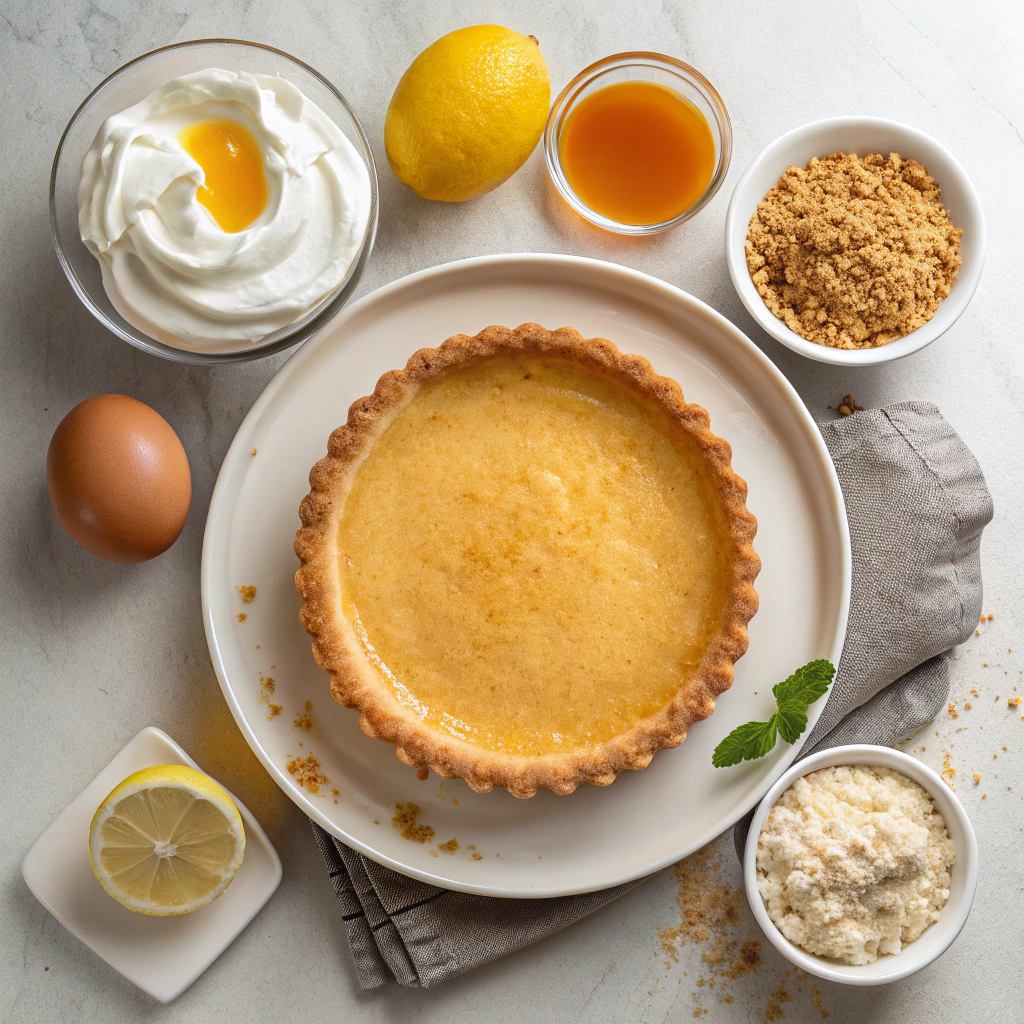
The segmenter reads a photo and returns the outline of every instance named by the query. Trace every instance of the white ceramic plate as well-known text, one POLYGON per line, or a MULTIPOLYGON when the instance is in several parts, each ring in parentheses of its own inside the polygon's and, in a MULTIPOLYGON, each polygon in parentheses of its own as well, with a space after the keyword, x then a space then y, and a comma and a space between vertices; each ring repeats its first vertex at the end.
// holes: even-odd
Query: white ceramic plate
POLYGON ((710 757, 716 743, 739 723, 771 713, 771 685, 814 657, 840 658, 851 582, 849 540, 841 493, 821 437, 795 391, 770 361, 735 327, 700 301, 652 277, 611 264, 565 256, 517 255, 465 260, 406 277, 352 305, 289 360, 248 413, 225 459, 211 503, 204 543, 202 578, 204 617, 212 658, 231 711, 260 760, 303 811, 341 840, 382 864, 439 886, 491 895, 547 897, 600 889, 650 873, 701 847, 751 808, 794 758, 798 747, 782 746, 759 762, 716 771, 710 757), (404 364, 416 349, 495 324, 514 326, 529 320, 551 328, 568 325, 650 359, 656 370, 679 381, 687 398, 709 408, 712 429, 732 443, 734 467, 749 483, 749 506, 760 522, 755 545, 764 562, 757 584, 762 606, 751 624, 749 653, 738 663, 736 681, 710 720, 694 725, 683 747, 658 753, 644 772, 625 772, 608 788, 583 787, 568 798, 546 792, 522 802, 502 790, 478 795, 459 781, 421 780, 396 759, 393 748, 360 733, 356 714, 334 703, 299 622, 292 544, 309 469, 325 453, 327 439, 355 399, 370 393, 381 373, 404 364), (421 821, 435 829, 437 843, 456 838, 460 848, 454 855, 404 839, 390 824, 396 801, 420 805, 421 821), (312 752, 329 781, 316 796, 298 785, 286 765, 312 752), (276 680, 272 702, 283 709, 273 720, 261 698, 260 673, 276 680), (292 723, 310 700, 315 726, 308 732, 292 723), (237 586, 257 586, 256 600, 243 605, 237 586))
POLYGON ((149 726, 135 736, 41 835, 25 856, 21 867, 26 882, 37 899, 73 934, 122 975, 160 1002, 170 1002, 191 985, 242 931, 276 891, 282 876, 281 862, 272 844, 249 810, 234 797, 245 827, 246 847, 243 862, 230 886, 211 904, 192 913, 174 917, 155 917, 128 911, 105 892, 91 870, 88 848, 89 828, 97 807, 113 788, 136 771, 159 764, 180 764, 199 767, 165 732, 149 726))

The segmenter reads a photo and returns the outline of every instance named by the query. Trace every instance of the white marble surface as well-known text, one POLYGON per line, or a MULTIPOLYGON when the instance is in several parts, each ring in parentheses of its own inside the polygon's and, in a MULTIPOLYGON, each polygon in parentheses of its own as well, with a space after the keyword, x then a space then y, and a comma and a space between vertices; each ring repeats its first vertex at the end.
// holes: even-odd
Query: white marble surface
MULTIPOLYGON (((653 273, 698 295, 744 328, 788 374, 819 418, 848 390, 866 407, 913 397, 935 401, 979 456, 998 509, 982 544, 989 622, 954 662, 955 697, 978 687, 973 709, 940 721, 909 747, 938 767, 947 748, 981 847, 981 879, 973 915, 955 948, 924 973, 880 990, 823 986, 822 1003, 835 1020, 956 1022, 1019 1013, 1017 955, 1024 942, 1020 862, 1024 784, 1024 721, 1005 701, 1022 680, 1019 628, 1024 490, 1020 445, 1024 360, 1018 340, 1024 155, 1024 7, 1010 0, 965 4, 950 0, 760 3, 753 0, 692 0, 646 4, 480 0, 474 4, 273 0, 181 0, 135 4, 120 0, 8 0, 0 11, 5 169, 0 209, 0 327, 3 345, 0 544, 3 828, 0 832, 0 1020, 348 1021, 682 1021, 703 1005, 709 1020, 763 1021, 786 964, 768 951, 758 972, 732 984, 733 1004, 696 987, 702 948, 688 945, 667 973, 657 952, 657 928, 679 922, 670 872, 578 926, 436 990, 359 993, 345 947, 340 914, 305 823, 250 754, 227 711, 210 666, 200 617, 199 568, 204 515, 221 459, 240 419, 282 360, 209 370, 179 366, 142 355, 107 334, 78 303, 59 268, 50 241, 45 202, 50 164, 62 127, 83 97, 109 72, 147 49, 176 40, 227 35, 272 43, 306 60, 341 86, 364 121, 380 167, 382 210, 379 241, 360 293, 421 268, 463 256, 506 251, 559 251, 605 258, 653 273), (935 135, 957 154, 976 183, 990 223, 986 275, 970 309, 946 338, 899 364, 852 373, 805 361, 757 331, 727 279, 722 242, 724 215, 733 183, 756 151, 786 128, 845 112, 902 119, 935 135), (599 234, 572 217, 548 185, 540 152, 500 190, 464 207, 424 203, 396 183, 383 156, 382 125, 389 94, 412 56, 446 30, 492 19, 539 36, 556 90, 589 62, 616 50, 650 48, 693 62, 718 86, 732 115, 736 145, 730 176, 718 198, 693 223, 654 239, 632 241, 599 234), (262 914, 194 987, 166 1008, 140 994, 68 934, 30 895, 19 874, 20 857, 37 835, 127 739, 147 723, 162 726, 250 805, 275 841, 285 863, 285 882, 262 914), (69 407, 92 394, 127 392, 159 409, 179 432, 192 461, 194 507, 183 537, 166 556, 137 568, 104 564, 75 546, 56 523, 45 494, 44 457, 50 434, 69 407)), ((821 1020, 808 995, 794 991, 785 1020, 821 1020)), ((724 846, 722 880, 738 883, 738 871, 724 846)))

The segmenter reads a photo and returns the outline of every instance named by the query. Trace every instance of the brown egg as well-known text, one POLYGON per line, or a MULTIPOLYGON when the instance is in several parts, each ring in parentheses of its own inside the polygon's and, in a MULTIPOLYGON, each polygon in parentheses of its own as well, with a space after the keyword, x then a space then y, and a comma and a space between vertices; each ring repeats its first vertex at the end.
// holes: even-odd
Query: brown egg
POLYGON ((55 430, 47 453, 47 480, 50 499, 58 520, 75 541, 97 556, 117 563, 138 563, 159 556, 175 542, 186 522, 191 502, 191 479, 187 456, 173 428, 152 408, 128 396, 109 394, 89 398, 72 409, 55 430))

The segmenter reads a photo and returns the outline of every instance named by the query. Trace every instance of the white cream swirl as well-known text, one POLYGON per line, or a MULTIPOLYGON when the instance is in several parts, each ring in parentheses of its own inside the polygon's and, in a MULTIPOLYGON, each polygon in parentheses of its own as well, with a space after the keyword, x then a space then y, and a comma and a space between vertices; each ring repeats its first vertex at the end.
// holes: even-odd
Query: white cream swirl
POLYGON ((344 280, 364 238, 370 213, 371 193, 368 169, 345 134, 322 110, 286 79, 211 68, 175 79, 134 106, 106 119, 84 160, 79 191, 79 224, 83 242, 100 259, 107 297, 127 320, 150 336, 174 347, 196 351, 240 351, 303 317, 344 280), (205 172, 177 141, 178 132, 194 123, 217 119, 233 120, 249 130, 259 145, 268 192, 266 207, 249 227, 234 233, 223 230, 196 197, 205 172))

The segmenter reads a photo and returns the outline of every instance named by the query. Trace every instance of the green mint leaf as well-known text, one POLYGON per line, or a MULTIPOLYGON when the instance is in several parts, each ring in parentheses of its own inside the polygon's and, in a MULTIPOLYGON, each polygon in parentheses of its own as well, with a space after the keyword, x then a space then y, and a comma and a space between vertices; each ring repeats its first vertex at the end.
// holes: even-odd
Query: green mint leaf
POLYGON ((776 715, 766 722, 749 722, 739 726, 717 745, 713 753, 712 762, 715 767, 727 767, 737 764, 741 761, 761 758, 775 746, 777 726, 776 715))
POLYGON ((825 694, 835 675, 835 667, 824 658, 811 662, 795 671, 789 678, 773 687, 773 693, 779 705, 792 701, 797 701, 803 704, 805 708, 825 694))
POLYGON ((836 674, 836 668, 827 659, 817 659, 798 669, 787 679, 775 685, 772 691, 777 703, 777 710, 767 722, 749 722, 736 728, 718 744, 713 753, 712 762, 715 767, 729 767, 742 761, 758 759, 774 748, 777 733, 788 743, 795 743, 806 729, 808 720, 807 713, 809 706, 826 693, 836 674))
POLYGON ((780 702, 775 717, 777 721, 779 733, 785 742, 792 744, 802 735, 807 725, 807 705, 801 700, 797 698, 780 702))

